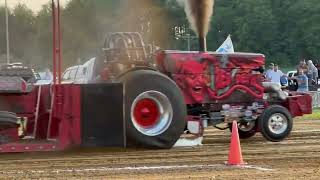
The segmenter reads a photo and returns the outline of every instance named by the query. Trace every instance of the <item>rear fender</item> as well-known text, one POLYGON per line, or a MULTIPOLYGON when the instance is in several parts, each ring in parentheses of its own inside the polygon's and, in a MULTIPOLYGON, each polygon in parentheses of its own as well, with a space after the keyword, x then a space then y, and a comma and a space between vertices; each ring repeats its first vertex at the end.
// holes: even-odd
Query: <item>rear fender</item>
POLYGON ((127 74, 134 71, 144 70, 157 71, 157 70, 148 66, 139 66, 132 68, 120 74, 117 78, 118 79, 120 79, 127 74))

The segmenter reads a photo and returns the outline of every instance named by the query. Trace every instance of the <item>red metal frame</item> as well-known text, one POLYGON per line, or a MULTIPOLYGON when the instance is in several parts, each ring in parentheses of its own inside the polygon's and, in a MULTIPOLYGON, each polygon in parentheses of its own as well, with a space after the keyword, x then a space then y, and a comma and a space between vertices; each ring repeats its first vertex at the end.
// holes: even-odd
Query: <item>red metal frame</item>
POLYGON ((58 79, 58 84, 61 84, 61 78, 62 54, 62 35, 61 30, 60 11, 60 1, 58 0, 52 0, 52 18, 53 38, 53 70, 54 82, 54 86, 57 82, 58 79))
POLYGON ((59 44, 58 51, 58 58, 59 56, 58 63, 58 84, 61 84, 62 72, 62 42, 61 24, 60 22, 61 18, 60 13, 60 2, 61 1, 57 0, 57 9, 56 7, 57 15, 57 26, 58 42, 58 46, 59 44))
POLYGON ((62 35, 60 25, 60 4, 59 0, 52 0, 53 42, 53 86, 47 85, 48 86, 35 87, 29 94, 0 94, 0 98, 5 102, 4 110, 17 113, 18 117, 22 117, 27 120, 27 122, 24 139, 19 137, 17 128, 1 131, 0 134, 5 135, 10 138, 10 142, 0 145, 0 152, 22 152, 45 151, 51 151, 62 150, 72 145, 81 145, 81 134, 80 130, 81 120, 81 105, 80 86, 71 84, 67 85, 61 85, 61 76, 62 54, 61 50, 62 42, 62 35))
POLYGON ((56 10, 54 0, 52 0, 52 21, 53 37, 53 53, 52 51, 53 55, 53 82, 55 86, 56 83, 56 76, 57 78, 56 71, 56 22, 55 24, 56 20, 56 10))
MULTIPOLYGON (((51 112, 60 111, 61 111, 61 103, 59 103, 59 99, 60 100, 62 95, 61 94, 60 88, 59 88, 61 84, 61 68, 62 58, 61 45, 61 41, 62 35, 61 37, 60 16, 60 1, 58 0, 52 0, 52 14, 53 40, 53 74, 54 84, 52 88, 52 92, 53 96, 51 104, 51 112)), ((51 137, 51 130, 53 118, 52 112, 50 115, 48 126, 47 138, 50 139, 51 137)))
POLYGON ((28 119, 25 133, 25 137, 20 139, 18 136, 18 128, 0 131, 0 134, 4 135, 10 138, 10 143, 0 145, 0 152, 18 152, 41 151, 53 151, 66 149, 70 146, 76 146, 81 144, 81 89, 79 85, 59 85, 59 93, 57 93, 55 98, 57 103, 54 107, 54 111, 50 112, 50 87, 48 86, 36 87, 31 93, 22 95, 0 95, 0 99, 11 102, 7 104, 8 111, 12 112, 16 112, 19 117, 25 117, 28 119), (49 117, 51 117, 51 123, 49 126, 49 117), (17 112, 17 107, 21 111, 17 112), (48 137, 48 132, 50 136, 48 137))

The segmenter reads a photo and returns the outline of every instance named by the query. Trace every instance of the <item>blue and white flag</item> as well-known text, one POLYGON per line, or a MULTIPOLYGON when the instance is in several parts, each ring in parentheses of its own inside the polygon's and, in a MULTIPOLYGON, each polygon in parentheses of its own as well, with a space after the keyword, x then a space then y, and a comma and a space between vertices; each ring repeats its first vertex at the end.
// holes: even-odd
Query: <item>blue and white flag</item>
POLYGON ((222 45, 218 48, 216 52, 221 53, 234 53, 234 48, 231 38, 231 36, 229 35, 222 45))

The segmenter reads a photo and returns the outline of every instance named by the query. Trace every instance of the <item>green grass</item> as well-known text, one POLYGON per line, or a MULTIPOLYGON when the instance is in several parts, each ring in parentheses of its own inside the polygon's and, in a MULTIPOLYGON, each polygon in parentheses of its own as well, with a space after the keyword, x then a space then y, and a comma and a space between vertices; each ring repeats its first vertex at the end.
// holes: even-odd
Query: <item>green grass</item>
POLYGON ((315 108, 317 109, 313 109, 313 113, 309 115, 305 115, 305 116, 299 118, 299 119, 310 120, 320 120, 320 108, 315 108))

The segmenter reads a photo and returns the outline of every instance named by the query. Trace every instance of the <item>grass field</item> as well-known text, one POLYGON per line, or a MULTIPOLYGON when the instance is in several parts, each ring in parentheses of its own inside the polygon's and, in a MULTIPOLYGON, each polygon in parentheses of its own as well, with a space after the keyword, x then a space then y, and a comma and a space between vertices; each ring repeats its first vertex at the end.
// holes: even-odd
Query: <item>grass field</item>
POLYGON ((299 118, 299 119, 310 120, 320 120, 320 108, 315 108, 317 109, 313 109, 313 114, 309 115, 305 115, 305 116, 299 118))

